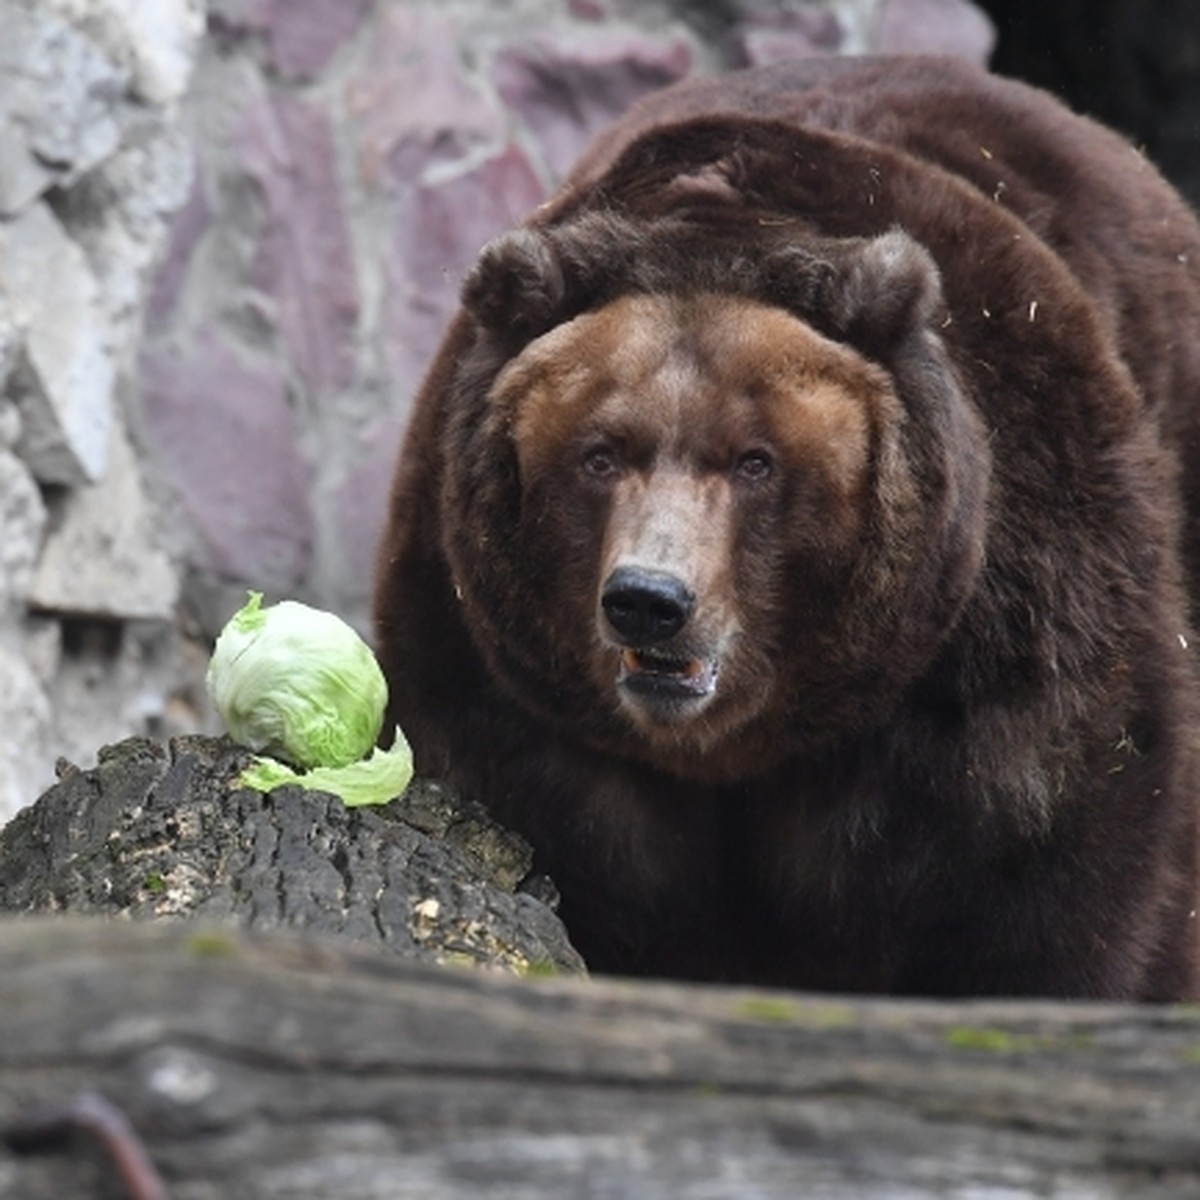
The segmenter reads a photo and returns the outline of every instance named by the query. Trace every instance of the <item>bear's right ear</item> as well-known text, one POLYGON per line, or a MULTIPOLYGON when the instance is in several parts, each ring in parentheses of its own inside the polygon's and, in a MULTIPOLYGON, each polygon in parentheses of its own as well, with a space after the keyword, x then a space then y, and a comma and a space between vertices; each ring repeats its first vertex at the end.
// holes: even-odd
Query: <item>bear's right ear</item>
POLYGON ((885 234, 867 239, 858 245, 843 266, 837 288, 837 302, 832 309, 835 321, 855 344, 882 348, 895 343, 913 330, 930 324, 944 303, 939 269, 929 251, 901 229, 895 228, 885 234))
POLYGON ((476 264, 464 281, 461 296, 464 307, 477 322, 505 345, 512 347, 523 345, 552 327, 561 308, 565 294, 564 276, 557 252, 546 235, 532 229, 519 229, 495 238, 485 246, 476 264))

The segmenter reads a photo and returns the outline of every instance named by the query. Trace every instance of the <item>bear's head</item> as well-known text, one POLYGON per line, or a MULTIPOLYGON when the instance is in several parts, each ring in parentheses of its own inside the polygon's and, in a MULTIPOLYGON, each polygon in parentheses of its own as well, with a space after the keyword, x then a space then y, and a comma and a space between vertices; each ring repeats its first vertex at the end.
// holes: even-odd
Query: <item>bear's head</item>
POLYGON ((954 621, 978 569, 988 466, 985 441, 936 332, 940 303, 937 269, 927 253, 902 231, 865 239, 824 240, 797 227, 752 240, 720 223, 701 228, 689 218, 631 222, 615 214, 589 214, 553 229, 521 229, 490 244, 465 286, 463 304, 476 325, 475 342, 459 366, 445 442, 447 556, 478 648, 517 701, 593 744, 696 778, 734 778, 876 720, 930 659, 954 621))

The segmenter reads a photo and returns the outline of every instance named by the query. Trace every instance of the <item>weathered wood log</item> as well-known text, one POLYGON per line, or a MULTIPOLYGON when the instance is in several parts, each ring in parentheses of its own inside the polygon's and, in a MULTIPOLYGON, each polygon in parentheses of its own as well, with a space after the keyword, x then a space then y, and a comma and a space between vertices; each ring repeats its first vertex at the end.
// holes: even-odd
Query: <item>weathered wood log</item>
MULTIPOLYGON (((1087 1197, 1139 1200, 1200 1196, 1200 1014, 1193 1010, 997 1002, 955 1004, 820 998, 725 989, 513 976, 412 963, 386 951, 281 933, 202 931, 195 925, 33 917, 0 921, 0 1129, 82 1090, 99 1090, 128 1114, 176 1200, 365 1200, 369 1197, 656 1197, 849 1199, 1087 1197)), ((111 1167, 90 1153, 21 1155, 0 1150, 0 1197, 114 1196, 111 1167)))

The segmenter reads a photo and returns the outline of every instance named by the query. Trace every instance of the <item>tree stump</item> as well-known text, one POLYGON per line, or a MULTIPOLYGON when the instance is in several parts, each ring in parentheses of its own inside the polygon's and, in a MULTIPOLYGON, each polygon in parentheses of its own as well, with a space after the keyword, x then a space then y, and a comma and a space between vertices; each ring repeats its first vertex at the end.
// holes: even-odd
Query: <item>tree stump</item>
POLYGON ((166 746, 138 737, 101 750, 97 768, 85 772, 64 766, 61 781, 0 830, 0 912, 64 911, 138 917, 222 919, 255 929, 301 928, 384 945, 411 958, 579 973, 585 969, 548 902, 554 895, 548 881, 529 876, 532 854, 523 840, 496 825, 478 805, 468 804, 434 781, 416 780, 399 800, 377 808, 348 809, 338 798, 289 786, 265 796, 235 784, 250 755, 227 738, 183 737, 166 746))

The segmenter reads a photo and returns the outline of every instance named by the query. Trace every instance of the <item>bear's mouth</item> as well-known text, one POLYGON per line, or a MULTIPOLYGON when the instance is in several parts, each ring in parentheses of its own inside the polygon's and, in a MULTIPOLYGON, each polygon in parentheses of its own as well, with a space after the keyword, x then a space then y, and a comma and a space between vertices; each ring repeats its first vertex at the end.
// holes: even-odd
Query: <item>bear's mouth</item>
POLYGON ((637 693, 657 698, 682 700, 708 697, 716 687, 717 660, 685 657, 667 654, 653 649, 635 649, 626 647, 621 650, 618 685, 637 693))

